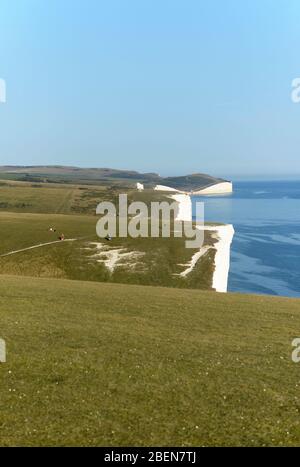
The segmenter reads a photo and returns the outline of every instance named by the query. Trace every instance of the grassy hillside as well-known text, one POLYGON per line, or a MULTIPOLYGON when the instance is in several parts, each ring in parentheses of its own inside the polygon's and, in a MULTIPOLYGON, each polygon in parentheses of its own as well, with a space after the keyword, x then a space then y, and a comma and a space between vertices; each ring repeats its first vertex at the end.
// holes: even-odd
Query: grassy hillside
POLYGON ((213 177, 209 175, 198 173, 192 175, 173 177, 166 177, 164 180, 164 184, 173 188, 184 191, 196 191, 203 188, 213 185, 220 182, 224 182, 224 179, 213 177))
POLYGON ((149 206, 152 201, 160 201, 171 200, 162 193, 154 191, 151 189, 146 189, 141 192, 131 188, 125 183, 113 183, 109 185, 87 185, 60 183, 39 183, 5 180, 0 180, 0 212, 37 213, 79 215, 95 215, 97 206, 100 202, 107 201, 113 202, 117 207, 119 202, 119 194, 128 194, 128 204, 132 201, 143 201, 149 206))
MULTIPOLYGON (((155 285, 209 289, 212 282, 214 251, 209 251, 197 264, 193 271, 184 279, 177 275, 183 271, 197 249, 185 249, 185 238, 114 238, 112 242, 106 242, 96 237, 96 207, 100 201, 112 201, 118 206, 118 193, 128 193, 128 201, 144 201, 149 207, 150 201, 160 201, 166 199, 163 194, 148 189, 140 193, 120 186, 111 186, 107 187, 44 183, 36 184, 27 182, 1 181, 0 188, 0 274, 11 274, 74 279, 155 285), (56 241, 62 232, 68 238, 76 241, 60 244, 48 245, 42 248, 33 249, 5 257, 1 256, 12 251, 24 249, 38 244, 56 241), (113 270, 108 269, 106 261, 114 254, 118 254, 118 260, 113 270), (49 227, 55 227, 56 233, 49 232, 49 227)), ((204 243, 211 246, 214 242, 210 232, 206 232, 204 243)))
POLYGON ((104 201, 108 201, 117 202, 118 193, 125 193, 129 192, 128 186, 119 184, 112 184, 108 186, 95 186, 77 185, 60 183, 39 183, 1 180, 0 183, 0 211, 13 212, 50 213, 95 215, 96 207, 99 202, 104 201))
POLYGON ((291 340, 300 334, 300 306, 298 300, 236 295, 164 288, 2 276, 0 284, 0 336, 7 342, 7 363, 0 365, 1 445, 175 445, 179 446, 206 445, 300 445, 300 393, 299 366, 291 361, 291 340))
MULTIPOLYGON (((195 268, 186 278, 182 278, 177 275, 185 269, 193 254, 199 250, 185 248, 185 238, 114 238, 111 243, 96 237, 96 226, 97 218, 93 216, 50 214, 16 213, 0 212, 0 274, 7 274, 74 279, 155 285, 161 285, 175 287, 188 287, 206 289, 211 288, 213 269, 214 250, 211 250, 199 260, 195 268), (44 243, 56 242, 61 233, 65 235, 67 240, 74 239, 74 241, 59 242, 5 256, 1 256, 14 251, 20 250, 44 243), (115 254, 117 259, 112 270, 108 267, 115 254), (57 228, 55 233, 49 232, 49 226, 57 228)), ((205 232, 205 244, 213 246, 214 240, 211 236, 211 232, 205 232)))

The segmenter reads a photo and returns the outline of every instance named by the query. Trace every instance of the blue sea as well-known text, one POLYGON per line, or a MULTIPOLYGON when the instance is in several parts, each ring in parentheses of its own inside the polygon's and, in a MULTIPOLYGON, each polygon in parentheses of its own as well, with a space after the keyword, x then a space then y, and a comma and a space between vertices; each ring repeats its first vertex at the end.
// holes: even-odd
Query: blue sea
POLYGON ((300 297, 300 181, 261 181, 257 182, 234 182, 234 194, 200 197, 193 196, 193 205, 197 200, 205 202, 205 221, 211 221, 234 224, 235 234, 231 249, 231 261, 228 290, 236 292, 265 294, 295 297, 300 297))

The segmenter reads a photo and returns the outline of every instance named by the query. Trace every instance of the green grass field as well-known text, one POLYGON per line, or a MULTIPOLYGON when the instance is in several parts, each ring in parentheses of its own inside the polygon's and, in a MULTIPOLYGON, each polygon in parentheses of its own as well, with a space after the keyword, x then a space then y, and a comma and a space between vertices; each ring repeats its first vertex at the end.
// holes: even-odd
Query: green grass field
MULTIPOLYGON (((210 250, 199 260, 191 273, 184 278, 178 276, 186 267, 196 250, 185 248, 184 238, 115 238, 110 243, 97 237, 95 208, 100 201, 116 201, 119 193, 126 192, 130 201, 161 201, 165 195, 147 190, 140 194, 127 188, 119 182, 110 186, 84 186, 72 184, 37 183, 2 180, 0 186, 0 337, 6 340, 8 362, 0 364, 0 446, 102 446, 239 446, 300 445, 300 366, 291 361, 292 341, 300 333, 300 300, 216 293, 211 291, 214 251, 210 250), (6 255, 10 253, 45 243, 51 244, 6 255), (67 241, 56 241, 63 232, 67 241), (112 269, 112 258, 119 258, 112 269), (49 231, 49 226, 57 228, 55 233, 49 231)), ((216 240, 207 231, 204 244, 212 246, 216 240)))
POLYGON ((114 201, 119 193, 129 190, 124 186, 92 186, 51 183, 35 183, 0 180, 0 212, 39 213, 66 214, 95 215, 96 207, 99 202, 104 201, 114 201))
MULTIPOLYGON (((149 190, 140 193, 135 190, 129 190, 126 185, 114 184, 110 186, 90 186, 50 183, 37 183, 2 180, 0 186, 0 262, 1 274, 8 274, 96 281, 169 286, 173 287, 210 289, 212 282, 214 250, 209 251, 197 264, 193 271, 184 279, 177 275, 183 271, 197 249, 185 249, 184 238, 136 238, 114 238, 113 242, 106 244, 105 248, 109 255, 120 248, 120 259, 113 270, 108 269, 104 255, 96 257, 97 247, 91 243, 106 242, 96 237, 96 207, 100 201, 112 201, 118 207, 118 195, 125 192, 128 196, 128 203, 135 201, 143 201, 149 206, 151 201, 167 200, 163 194, 149 190), (1 256, 12 251, 24 249, 42 243, 56 241, 61 233, 64 233, 67 239, 75 239, 75 242, 64 242, 22 252, 6 257, 1 256), (48 231, 52 225, 56 228, 55 234, 48 231)), ((205 234, 205 243, 210 246, 214 243, 210 231, 205 234)))
POLYGON ((156 201, 169 200, 162 193, 147 189, 143 192, 139 192, 131 188, 125 183, 118 182, 105 185, 86 185, 59 183, 41 183, 1 180, 0 178, 0 212, 34 213, 47 214, 86 215, 91 216, 96 214, 96 208, 98 204, 103 201, 111 201, 118 207, 118 195, 122 193, 128 194, 128 203, 135 201, 143 201, 149 206, 151 201, 156 201))
POLYGON ((300 305, 298 300, 236 295, 164 288, 6 276, 2 276, 0 284, 0 337, 7 341, 7 363, 0 365, 1 446, 64 445, 98 446, 131 445, 167 446, 238 445, 272 446, 300 444, 300 366, 291 361, 292 339, 300 334, 300 305))
MULTIPOLYGON (((177 275, 185 269, 183 265, 188 263, 197 249, 186 249, 184 238, 114 238, 111 243, 96 237, 96 226, 97 218, 93 216, 50 214, 14 213, 0 212, 0 262, 1 274, 7 274, 87 280, 91 280, 99 282, 111 282, 169 286, 176 287, 210 289, 212 281, 214 250, 209 251, 197 264, 193 271, 186 278, 182 278, 177 275), (121 255, 113 271, 109 270, 103 261, 109 258, 104 255, 97 257, 97 250, 94 243, 101 243, 106 250, 106 254, 110 255, 114 250, 118 250, 121 255), (56 241, 61 233, 65 234, 67 239, 76 239, 71 242, 60 242, 2 257, 7 253, 40 244, 56 241), (54 233, 49 232, 49 226, 54 226, 58 230, 54 233)), ((208 231, 205 238, 205 243, 213 245, 213 241, 208 231)))

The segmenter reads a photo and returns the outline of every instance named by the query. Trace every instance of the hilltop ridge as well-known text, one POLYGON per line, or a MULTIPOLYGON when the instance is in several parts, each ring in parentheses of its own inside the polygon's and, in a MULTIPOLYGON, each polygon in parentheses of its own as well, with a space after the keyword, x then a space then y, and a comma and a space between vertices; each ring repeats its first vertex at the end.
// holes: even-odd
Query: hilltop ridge
POLYGON ((111 180, 116 181, 125 181, 133 184, 137 182, 142 182, 148 188, 152 188, 158 184, 168 186, 172 188, 185 191, 198 190, 227 181, 221 178, 217 178, 207 174, 197 173, 181 176, 175 176, 163 177, 156 173, 141 173, 134 170, 130 170, 106 168, 84 168, 72 166, 48 165, 37 165, 21 166, 8 165, 4 166, 0 166, 0 178, 7 178, 24 181, 43 181, 71 183, 75 181, 83 184, 88 183, 107 182, 111 180))

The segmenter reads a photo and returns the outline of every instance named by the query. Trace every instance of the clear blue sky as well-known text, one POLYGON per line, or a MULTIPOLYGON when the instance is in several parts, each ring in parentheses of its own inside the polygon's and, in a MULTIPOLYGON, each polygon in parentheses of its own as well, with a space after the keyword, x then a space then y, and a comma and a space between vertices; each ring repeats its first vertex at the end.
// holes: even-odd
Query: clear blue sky
POLYGON ((7 82, 7 103, 0 106, 0 164, 59 164, 98 167, 132 168, 142 171, 157 171, 162 174, 180 174, 200 171, 233 178, 239 175, 300 175, 300 105, 293 104, 290 98, 292 79, 300 76, 300 0, 294 0, 1 0, 0 9, 0 76, 7 82))

